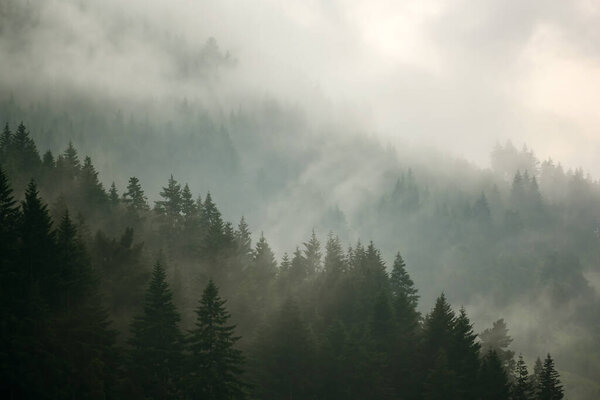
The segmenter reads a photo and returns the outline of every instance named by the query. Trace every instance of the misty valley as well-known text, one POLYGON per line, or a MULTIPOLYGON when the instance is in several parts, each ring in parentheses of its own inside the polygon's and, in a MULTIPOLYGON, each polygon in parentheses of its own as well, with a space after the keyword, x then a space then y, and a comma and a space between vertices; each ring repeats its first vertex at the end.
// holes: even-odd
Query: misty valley
POLYGON ((600 5, 586 0, 533 2, 434 0, 332 0, 325 2, 253 0, 35 0, 0 0, 0 395, 5 399, 406 400, 600 400, 600 116, 595 106, 600 100, 600 5))
MULTIPOLYGON (((313 229, 306 241, 277 260, 263 233, 255 243, 244 216, 236 226, 224 220, 209 191, 202 198, 171 175, 151 208, 139 179, 131 176, 121 194, 114 183, 106 191, 89 156, 81 159, 72 143, 56 157, 49 151, 41 155, 23 122, 13 132, 7 123, 1 137, 0 195, 3 328, 2 386, 7 398, 285 398, 562 399, 563 385, 549 349, 530 366, 510 348, 512 339, 502 318, 477 335, 464 307, 452 307, 442 292, 431 309, 422 315, 418 306, 419 294, 398 251, 389 267, 374 243, 363 244, 360 240, 346 249, 337 235, 331 231, 322 245, 313 229)), ((521 208, 508 212, 497 228, 491 211, 501 195, 494 185, 491 207, 485 193, 456 209, 440 203, 431 215, 444 224, 452 221, 461 225, 465 241, 499 241, 547 220, 536 178, 517 171, 510 186, 510 201, 521 208)), ((569 277, 561 268, 579 261, 552 252, 540 271, 557 306, 589 289, 583 277, 569 277)), ((377 213, 387 219, 414 213, 425 204, 411 171, 398 179, 392 192, 379 203, 377 213)), ((500 281, 473 269, 474 280, 490 285, 500 281)), ((508 148, 496 148, 498 161, 510 156, 523 155, 508 148)), ((589 185, 582 177, 564 176, 565 181, 589 185)), ((520 284, 536 286, 526 274, 520 284)))

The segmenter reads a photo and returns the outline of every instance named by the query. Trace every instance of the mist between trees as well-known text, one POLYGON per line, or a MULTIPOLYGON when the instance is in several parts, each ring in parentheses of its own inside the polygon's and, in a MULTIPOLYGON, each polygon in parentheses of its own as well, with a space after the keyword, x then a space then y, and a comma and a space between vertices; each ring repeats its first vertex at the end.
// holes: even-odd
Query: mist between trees
MULTIPOLYGON (((48 151, 41 157, 26 127, 21 123, 13 133, 7 124, 1 137, 0 211, 3 312, 3 342, 11 344, 2 353, 2 388, 9 398, 249 398, 506 399, 561 399, 564 391, 549 348, 529 368, 521 355, 516 360, 506 322, 501 318, 477 335, 464 307, 453 310, 443 292, 424 316, 418 309, 419 293, 399 252, 389 268, 373 242, 364 245, 359 241, 345 250, 339 238, 330 232, 323 247, 314 232, 289 255, 285 252, 278 262, 264 235, 253 244, 250 230, 243 217, 236 227, 224 220, 210 193, 195 198, 188 184, 181 184, 171 175, 152 208, 139 180, 132 176, 121 194, 114 184, 106 191, 89 156, 81 162, 73 144, 56 157, 48 151)), ((511 200, 523 205, 522 212, 537 224, 542 200, 535 176, 518 172, 512 181, 511 200)), ((399 210, 413 210, 423 205, 412 171, 399 179, 389 201, 397 201, 399 210)), ((477 230, 495 224, 487 198, 482 194, 468 210, 469 229, 477 230)), ((516 231, 523 228, 516 211, 498 229, 516 231)), ((381 202, 380 213, 390 204, 381 202)))

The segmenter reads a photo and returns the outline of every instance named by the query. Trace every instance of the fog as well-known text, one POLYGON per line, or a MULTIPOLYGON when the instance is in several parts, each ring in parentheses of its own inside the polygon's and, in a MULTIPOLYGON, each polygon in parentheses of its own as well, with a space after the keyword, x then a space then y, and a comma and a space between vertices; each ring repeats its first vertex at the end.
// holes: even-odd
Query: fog
POLYGON ((40 93, 74 90, 139 101, 169 97, 202 97, 207 91, 226 105, 248 96, 270 95, 328 115, 353 115, 364 128, 395 144, 410 142, 431 144, 486 166, 490 147, 497 141, 508 139, 531 146, 544 158, 550 157, 599 174, 594 157, 599 148, 597 104, 600 81, 598 67, 599 6, 594 1, 509 3, 498 1, 469 2, 461 1, 378 2, 356 1, 311 2, 291 1, 176 1, 84 2, 43 0, 32 11, 26 2, 3 1, 2 74, 4 90, 25 88, 40 93), (240 63, 235 71, 217 91, 178 69, 187 52, 194 52, 211 36, 240 63), (12 18, 15 8, 23 19, 12 18))
MULTIPOLYGON (((422 298, 420 309, 425 315, 443 290, 453 304, 465 306, 479 332, 504 317, 514 339, 513 350, 524 354, 529 364, 550 350, 565 367, 564 379, 571 399, 591 399, 599 389, 593 382, 600 365, 582 359, 584 353, 599 354, 598 327, 592 316, 600 307, 599 241, 594 231, 599 223, 600 123, 600 4, 591 0, 507 2, 498 0, 349 1, 120 0, 0 0, 0 123, 25 121, 41 151, 62 152, 70 140, 83 154, 90 154, 106 188, 114 181, 122 193, 130 176, 139 176, 152 206, 171 173, 203 198, 210 191, 227 221, 246 216, 256 241, 262 231, 279 259, 307 240, 313 228, 323 244, 330 230, 338 234, 346 246, 372 240, 380 247, 389 270, 395 251, 401 251, 422 298), (517 170, 538 178, 543 203, 520 204, 512 179, 517 170), (477 199, 484 192, 491 209, 488 223, 477 220, 477 199), (514 210, 522 215, 513 228, 510 218, 514 210), (513 142, 497 153, 493 146, 513 142), (414 205, 408 197, 413 189, 417 193, 414 205)), ((191 266, 179 260, 183 270, 191 266)))

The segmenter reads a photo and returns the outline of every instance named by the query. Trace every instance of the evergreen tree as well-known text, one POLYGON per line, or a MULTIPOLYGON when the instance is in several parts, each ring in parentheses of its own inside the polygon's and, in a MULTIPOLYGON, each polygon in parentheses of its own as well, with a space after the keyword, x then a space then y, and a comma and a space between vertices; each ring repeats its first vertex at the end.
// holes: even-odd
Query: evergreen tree
POLYGON ((134 320, 132 327, 132 337, 129 342, 131 346, 130 357, 130 373, 136 385, 136 389, 143 398, 164 399, 181 397, 181 387, 183 352, 183 338, 178 326, 180 317, 172 301, 172 294, 166 281, 166 274, 161 264, 158 260, 154 267, 150 284, 145 295, 143 313, 134 320))
POLYGON ((291 267, 291 261, 290 261, 288 253, 287 252, 283 254, 282 259, 280 263, 279 270, 280 274, 287 274, 289 271, 291 267))
POLYGON ((244 217, 242 217, 238 225, 235 235, 236 250, 241 263, 244 268, 249 264, 253 254, 251 235, 249 228, 244 217))
POLYGON ((115 182, 113 181, 110 188, 108 196, 110 201, 110 204, 114 207, 118 205, 120 201, 117 189, 116 188, 115 182))
POLYGON ((203 246, 204 256, 213 261, 217 256, 219 252, 224 246, 224 223, 222 219, 221 214, 213 200, 210 194, 208 192, 202 207, 202 211, 200 219, 201 226, 205 233, 203 240, 203 246))
POLYGON ((79 240, 77 234, 77 229, 71 220, 67 209, 57 230, 57 238, 58 284, 57 292, 60 297, 61 308, 68 310, 77 305, 77 301, 84 297, 85 293, 90 290, 90 286, 92 283, 91 271, 89 269, 89 260, 82 244, 79 240))
POLYGON ((55 232, 52 228, 52 221, 47 208, 40 198, 35 182, 32 180, 29 184, 25 195, 25 199, 22 203, 22 216, 20 230, 21 243, 19 263, 25 276, 25 281, 29 289, 35 292, 39 290, 46 300, 55 296, 57 279, 56 272, 53 268, 56 252, 55 232))
POLYGON ((186 218, 187 219, 194 218, 197 214, 197 207, 195 202, 194 202, 192 194, 188 184, 186 183, 183 188, 181 192, 181 211, 186 218))
POLYGON ((78 177, 81 169, 81 166, 78 154, 71 141, 69 141, 68 147, 57 161, 57 166, 61 175, 67 180, 67 183, 71 184, 71 181, 78 177))
POLYGON ((101 205, 105 204, 108 199, 107 195, 102 184, 98 178, 98 174, 93 165, 90 157, 85 157, 83 166, 80 172, 80 188, 83 199, 86 205, 94 204, 101 205))
POLYGON ((326 253, 324 261, 324 271, 330 279, 336 279, 342 273, 346 272, 346 268, 342 246, 338 237, 330 233, 326 245, 326 253))
POLYGON ((274 254, 266 240, 266 239, 262 233, 260 238, 256 244, 252 268, 253 274, 260 282, 267 283, 275 277, 277 270, 277 266, 274 254))
POLYGON ((417 289, 414 287, 414 283, 407 272, 405 262, 398 251, 395 258, 390 279, 390 287, 393 298, 397 321, 401 329, 407 332, 414 330, 419 322, 420 316, 416 308, 419 298, 417 289))
POLYGON ((167 186, 162 188, 160 195, 164 200, 156 201, 156 206, 155 208, 158 213, 169 218, 172 224, 175 224, 181 213, 182 201, 181 187, 171 174, 167 186))
POLYGON ((446 365, 448 361, 447 357, 448 351, 454 343, 454 329, 456 317, 449 304, 447 303, 445 295, 442 293, 437 299, 433 309, 425 318, 423 326, 423 330, 419 354, 421 359, 420 372, 426 376, 429 372, 439 360, 440 351, 444 352, 445 361, 446 365))
POLYGON ((9 125, 10 124, 6 123, 1 136, 0 137, 0 155, 2 155, 4 159, 8 154, 10 147, 12 143, 12 134, 10 130, 9 125))
POLYGON ((520 354, 517 361, 516 366, 514 383, 511 390, 512 394, 512 400, 533 400, 533 389, 525 361, 523 360, 523 356, 520 354))
POLYGON ((297 247, 293 255, 290 267, 290 271, 289 276, 290 282, 294 285, 298 284, 302 282, 306 279, 308 275, 308 271, 307 264, 306 260, 300 249, 297 247))
POLYGON ((145 195, 138 178, 134 177, 130 177, 127 190, 123 195, 123 200, 131 211, 138 212, 150 210, 149 209, 145 195))
POLYGON ((17 336, 14 322, 20 313, 15 309, 21 305, 19 300, 23 295, 18 278, 21 273, 17 264, 19 211, 7 178, 2 168, 0 166, 0 317, 0 341, 6 345, 0 350, 0 386, 6 390, 14 384, 13 373, 14 364, 11 360, 11 343, 17 336))
POLYGON ((509 400, 509 383, 507 374, 497 353, 495 350, 490 350, 483 358, 479 377, 480 389, 481 390, 480 395, 482 399, 491 400, 509 400))
POLYGON ((313 228, 310 240, 304 243, 304 256, 306 260, 307 271, 309 275, 321 270, 321 258, 320 243, 317 238, 313 228))
POLYGON ((543 363, 543 368, 541 372, 539 385, 538 400, 561 400, 564 396, 563 387, 561 384, 559 377, 559 373, 555 370, 554 361, 549 353, 543 363))
POLYGON ((78 234, 77 230, 66 212, 62 219, 57 232, 57 252, 58 280, 56 289, 58 301, 50 325, 52 333, 46 336, 50 341, 49 348, 54 348, 56 357, 66 363, 65 370, 53 383, 58 387, 64 387, 69 398, 87 398, 102 399, 114 396, 117 376, 118 360, 115 344, 116 334, 109 327, 108 315, 102 306, 97 290, 97 282, 93 275, 88 256, 78 234))
POLYGON ((15 200, 12 194, 12 189, 9 184, 7 176, 0 165, 0 246, 10 239, 14 239, 15 233, 12 231, 15 229, 19 214, 18 208, 15 200))
POLYGON ((211 279, 205 289, 196 312, 197 317, 195 329, 190 332, 189 345, 190 352, 189 359, 189 367, 187 375, 187 385, 188 395, 192 398, 199 398, 209 400, 218 400, 241 399, 245 398, 246 386, 241 379, 244 360, 242 353, 234 347, 239 338, 234 335, 235 326, 227 324, 230 317, 224 306, 226 302, 219 297, 217 288, 211 279))
POLYGON ((530 378, 530 382, 533 393, 533 398, 537 400, 539 396, 541 384, 541 378, 543 369, 543 365, 541 360, 538 356, 534 364, 533 372, 530 378))
POLYGON ((477 336, 473 331, 473 327, 468 317, 464 308, 461 308, 455 322, 453 331, 454 337, 454 342, 449 351, 450 362, 456 375, 458 392, 462 400, 476 399, 478 394, 476 389, 477 375, 480 367, 479 360, 479 355, 480 345, 476 341, 477 336))
POLYGON ((38 151, 34 142, 31 138, 29 132, 22 122, 21 122, 11 139, 9 148, 12 154, 11 161, 9 166, 14 173, 23 175, 30 177, 36 173, 41 163, 40 157, 38 151))

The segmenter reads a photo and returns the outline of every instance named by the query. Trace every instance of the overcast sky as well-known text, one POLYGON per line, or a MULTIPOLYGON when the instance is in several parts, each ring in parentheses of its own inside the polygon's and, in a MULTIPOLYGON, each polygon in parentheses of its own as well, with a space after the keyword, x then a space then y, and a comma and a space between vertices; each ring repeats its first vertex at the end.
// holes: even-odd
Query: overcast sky
MULTIPOLYGON (((101 1, 41 0, 28 3, 42 6, 35 17, 38 22, 34 31, 18 34, 18 28, 3 29, 0 38, 0 53, 4 55, 0 69, 3 88, 48 83, 57 87, 64 84, 121 96, 155 97, 182 91, 165 73, 166 55, 157 49, 154 38, 134 23, 128 30, 117 24, 138 20, 192 44, 204 42, 208 36, 215 36, 222 49, 229 50, 240 61, 231 81, 248 92, 263 93, 331 113, 336 118, 351 116, 362 124, 365 130, 398 145, 408 142, 429 144, 484 165, 488 163, 490 149, 496 141, 512 140, 516 145, 529 144, 541 158, 550 156, 571 167, 581 166, 600 178, 600 112, 596 111, 600 100, 600 2, 592 0, 569 1, 441 0, 396 1, 392 0, 167 0, 105 0, 101 1)), ((7 17, 18 0, 0 0, 0 17, 7 17)))

